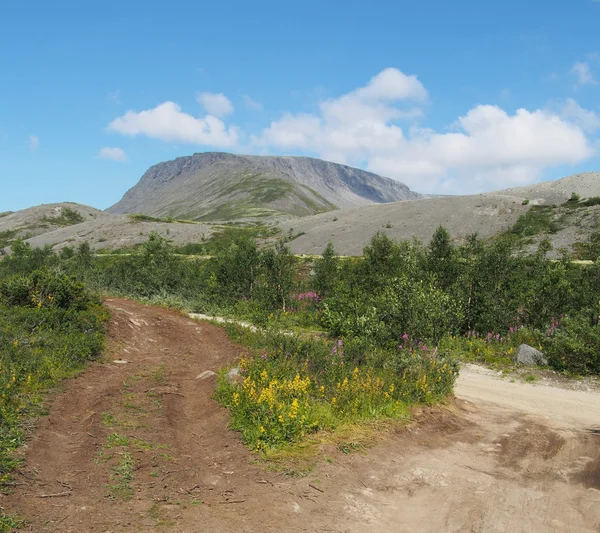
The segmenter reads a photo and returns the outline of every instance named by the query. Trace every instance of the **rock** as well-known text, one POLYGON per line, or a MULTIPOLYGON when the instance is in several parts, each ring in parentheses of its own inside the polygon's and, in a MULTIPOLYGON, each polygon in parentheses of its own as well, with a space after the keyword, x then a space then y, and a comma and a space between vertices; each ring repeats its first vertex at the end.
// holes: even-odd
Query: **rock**
POLYGON ((538 365, 547 365, 548 361, 542 352, 530 346, 525 344, 521 344, 518 349, 515 356, 514 361, 518 364, 529 366, 538 365))
POLYGON ((216 376, 215 372, 208 370, 207 370, 196 376, 196 379, 205 380, 213 377, 216 376))
POLYGON ((240 373, 240 368, 236 367, 230 370, 227 375, 227 378, 231 384, 232 383, 242 384, 244 380, 244 378, 240 373))

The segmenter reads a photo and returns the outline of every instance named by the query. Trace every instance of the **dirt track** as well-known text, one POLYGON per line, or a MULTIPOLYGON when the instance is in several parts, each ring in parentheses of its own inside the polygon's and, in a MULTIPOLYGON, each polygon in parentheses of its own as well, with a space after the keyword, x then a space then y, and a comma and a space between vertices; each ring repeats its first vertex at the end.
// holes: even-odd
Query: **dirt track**
POLYGON ((448 409, 423 410, 411 426, 385 436, 368 452, 345 455, 333 447, 321 450, 323 459, 307 477, 292 477, 266 470, 227 428, 227 413, 211 399, 215 381, 196 378, 205 370, 215 370, 238 357, 241 349, 232 345, 218 328, 189 319, 171 311, 141 306, 133 302, 113 299, 106 302, 113 314, 110 329, 110 348, 106 363, 94 365, 69 383, 52 400, 49 416, 41 420, 29 443, 25 467, 17 475, 14 495, 2 497, 1 506, 28 519, 28 532, 145 532, 149 531, 198 532, 393 532, 600 532, 600 437, 592 430, 599 419, 600 395, 505 382, 475 368, 464 373, 457 387, 458 400, 448 409), (122 446, 111 447, 116 434, 129 440, 133 498, 123 501, 114 472, 124 458, 122 446))

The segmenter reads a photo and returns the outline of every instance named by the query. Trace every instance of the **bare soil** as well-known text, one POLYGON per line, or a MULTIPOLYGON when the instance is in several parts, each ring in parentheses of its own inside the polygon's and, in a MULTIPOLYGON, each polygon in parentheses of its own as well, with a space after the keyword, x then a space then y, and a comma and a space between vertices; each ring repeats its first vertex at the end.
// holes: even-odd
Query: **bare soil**
POLYGON ((478 369, 468 368, 457 387, 458 398, 445 407, 419 410, 408 427, 385 432, 374 446, 347 454, 332 446, 324 446, 313 470, 302 476, 272 471, 244 446, 237 435, 229 430, 227 412, 212 399, 215 381, 196 377, 236 361, 243 349, 232 344, 218 327, 189 319, 173 311, 143 306, 127 300, 109 299, 106 303, 112 313, 106 362, 94 364, 67 384, 49 401, 49 415, 41 420, 28 442, 25 465, 16 475, 14 493, 1 498, 0 505, 8 512, 17 513, 29 521, 23 532, 146 532, 150 531, 197 532, 426 532, 600 532, 600 438, 595 425, 600 396, 595 392, 556 390, 567 395, 555 397, 552 388, 521 383, 511 384, 478 369), (122 476, 128 453, 130 457, 129 478, 122 476), (558 403, 563 409, 554 417, 558 403))

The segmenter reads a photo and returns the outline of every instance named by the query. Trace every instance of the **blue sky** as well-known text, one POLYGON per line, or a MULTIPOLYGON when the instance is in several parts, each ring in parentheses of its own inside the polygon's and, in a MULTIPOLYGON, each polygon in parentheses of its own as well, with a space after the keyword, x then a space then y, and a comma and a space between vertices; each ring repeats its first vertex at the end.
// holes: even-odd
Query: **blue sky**
POLYGON ((183 155, 212 150, 262 154, 310 155, 365 168, 407 183, 413 189, 425 192, 466 193, 524 184, 590 170, 599 170, 600 88, 599 0, 416 1, 270 2, 103 1, 93 3, 33 0, 5 3, 0 22, 0 211, 59 201, 76 201, 104 209, 119 199, 151 165, 183 155))

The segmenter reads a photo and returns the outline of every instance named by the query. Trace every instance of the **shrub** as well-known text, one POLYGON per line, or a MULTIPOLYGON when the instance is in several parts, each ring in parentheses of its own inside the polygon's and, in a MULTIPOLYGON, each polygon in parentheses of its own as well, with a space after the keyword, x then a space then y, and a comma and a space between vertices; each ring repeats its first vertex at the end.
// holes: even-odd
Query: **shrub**
POLYGON ((63 378, 68 377, 100 353, 103 345, 103 326, 107 317, 96 298, 84 289, 82 284, 70 277, 49 271, 36 271, 29 275, 16 275, 0 281, 0 480, 4 480, 6 475, 17 465, 11 453, 22 441, 21 420, 34 410, 39 402, 39 393, 63 378))
POLYGON ((333 429, 341 425, 367 419, 407 416, 407 406, 416 402, 432 402, 444 397, 451 392, 458 368, 452 359, 431 353, 415 352, 409 348, 387 352, 384 356, 356 362, 356 350, 347 350, 343 340, 332 342, 302 339, 281 335, 242 332, 238 330, 233 334, 255 349, 240 361, 240 372, 244 377, 243 385, 231 384, 223 374, 219 380, 217 398, 232 410, 232 426, 241 432, 245 441, 254 449, 266 451, 301 439, 305 436, 323 429, 333 429))
POLYGON ((59 215, 53 216, 45 216, 40 219, 41 222, 45 224, 57 225, 62 227, 67 226, 74 225, 80 223, 84 221, 84 219, 80 213, 76 210, 72 208, 68 207, 61 208, 59 215))
POLYGON ((563 318, 559 327, 544 341, 544 350, 548 357, 551 365, 555 368, 579 374, 600 374, 600 327, 598 323, 598 309, 594 310, 583 311, 572 316, 563 318))

